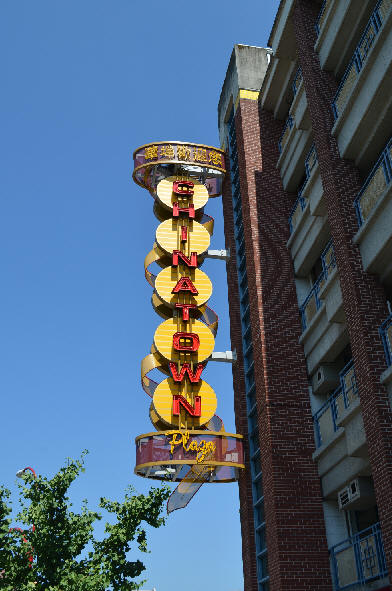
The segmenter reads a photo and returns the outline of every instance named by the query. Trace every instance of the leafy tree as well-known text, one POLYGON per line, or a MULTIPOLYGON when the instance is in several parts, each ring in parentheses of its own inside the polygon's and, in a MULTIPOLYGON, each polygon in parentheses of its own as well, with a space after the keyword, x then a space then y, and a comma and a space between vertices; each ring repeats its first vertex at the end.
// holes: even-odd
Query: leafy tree
POLYGON ((100 513, 89 510, 85 499, 80 513, 74 513, 67 492, 72 483, 84 469, 84 452, 80 460, 71 460, 51 479, 25 473, 23 483, 19 485, 19 499, 20 509, 16 519, 23 524, 23 530, 12 529, 11 519, 10 492, 0 485, 0 588, 9 591, 105 591, 109 589, 116 591, 126 591, 140 588, 144 581, 137 583, 134 579, 140 575, 145 568, 141 560, 131 561, 127 558, 133 541, 141 551, 147 552, 147 540, 143 522, 156 528, 164 524, 164 519, 161 515, 163 504, 170 494, 168 487, 152 488, 147 495, 135 495, 132 488, 127 489, 123 503, 101 498, 99 507, 115 517, 114 523, 106 523, 104 539, 100 540, 94 538, 94 523, 102 518, 100 513))

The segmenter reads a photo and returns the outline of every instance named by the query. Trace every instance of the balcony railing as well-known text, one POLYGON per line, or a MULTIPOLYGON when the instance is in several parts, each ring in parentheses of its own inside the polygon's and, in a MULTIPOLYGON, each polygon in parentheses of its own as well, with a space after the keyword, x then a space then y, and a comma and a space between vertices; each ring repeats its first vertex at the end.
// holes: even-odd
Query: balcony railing
POLYGON ((344 74, 332 104, 335 120, 339 117, 357 81, 359 75, 363 67, 370 52, 372 46, 384 23, 392 4, 390 0, 379 0, 372 14, 356 48, 353 56, 344 74))
POLYGON ((327 15, 329 7, 331 3, 331 0, 324 0, 321 7, 315 27, 316 29, 317 36, 319 35, 324 23, 326 15, 327 15))
POLYGON ((345 409, 347 409, 358 396, 358 391, 353 363, 351 360, 340 373, 340 385, 321 408, 313 415, 315 429, 316 443, 317 448, 331 439, 338 428, 337 423, 345 409))
POLYGON ((292 209, 289 217, 289 221, 290 233, 296 228, 302 216, 302 213, 305 208, 307 204, 307 199, 301 195, 304 186, 303 184, 298 194, 298 197, 292 209))
POLYGON ((302 79, 302 71, 300 67, 299 66, 297 70, 292 84, 293 96, 295 96, 301 83, 302 79))
POLYGON ((387 363, 388 367, 392 365, 392 313, 383 323, 380 328, 380 332, 384 348, 387 363))
POLYGON ((335 257, 332 242, 330 241, 321 256, 323 270, 315 282, 307 297, 300 308, 300 312, 303 331, 307 328, 310 322, 320 308, 322 303, 319 297, 319 293, 326 281, 332 270, 336 265, 335 257))
POLYGON ((298 197, 291 211, 289 218, 289 222, 290 232, 292 233, 297 226, 308 201, 306 197, 303 196, 303 192, 306 184, 308 181, 311 172, 315 165, 317 161, 317 155, 316 150, 314 144, 313 144, 305 160, 305 166, 306 178, 298 193, 298 197))
POLYGON ((286 143, 294 123, 292 117, 289 115, 286 121, 282 134, 278 143, 279 152, 281 153, 286 143))
POLYGON ((391 138, 361 189, 354 202, 356 210, 359 226, 361 226, 368 218, 382 195, 390 184, 392 179, 392 138, 391 138))
POLYGON ((381 533, 380 524, 378 523, 333 546, 330 551, 335 590, 340 591, 356 584, 364 584, 385 577, 387 573, 385 555, 381 533))
POLYGON ((307 179, 308 179, 312 170, 317 162, 317 154, 316 149, 314 144, 313 143, 306 157, 305 162, 305 167, 306 175, 307 179))

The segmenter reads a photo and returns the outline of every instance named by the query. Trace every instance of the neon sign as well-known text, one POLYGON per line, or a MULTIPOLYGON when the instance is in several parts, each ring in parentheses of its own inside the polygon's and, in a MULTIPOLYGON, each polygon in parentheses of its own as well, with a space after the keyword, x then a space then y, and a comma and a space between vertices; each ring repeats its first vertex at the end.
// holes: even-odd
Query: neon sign
POLYGON ((213 219, 203 212, 209 198, 219 195, 225 169, 223 152, 215 148, 178 142, 162 142, 143 146, 134 152, 134 180, 149 191, 154 198, 154 213, 159 221, 152 250, 145 258, 145 277, 153 289, 152 302, 154 310, 164 319, 155 331, 151 351, 142 361, 141 369, 142 387, 151 398, 150 419, 156 431, 136 437, 136 462, 135 473, 148 478, 167 478, 181 483, 169 499, 168 512, 184 506, 204 482, 226 482, 238 479, 238 470, 243 468, 242 436, 225 432, 222 420, 216 415, 217 397, 213 389, 201 376, 214 349, 215 337, 218 327, 218 315, 206 305, 212 293, 212 282, 200 268, 206 256, 213 231, 213 219), (156 368, 166 376, 158 383, 148 375, 156 368), (150 267, 156 263, 161 270, 155 275, 150 267))

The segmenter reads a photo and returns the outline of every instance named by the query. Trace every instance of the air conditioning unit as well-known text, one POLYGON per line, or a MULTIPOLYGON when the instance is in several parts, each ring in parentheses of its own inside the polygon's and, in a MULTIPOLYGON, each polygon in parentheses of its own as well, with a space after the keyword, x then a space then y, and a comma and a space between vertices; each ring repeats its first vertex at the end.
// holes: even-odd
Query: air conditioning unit
POLYGON ((314 394, 324 394, 331 390, 335 389, 339 384, 339 376, 338 372, 332 365, 326 364, 321 364, 316 370, 316 371, 312 377, 312 388, 314 394))
POLYGON ((371 478, 365 477, 358 477, 350 482, 346 487, 338 492, 338 502, 340 510, 351 510, 363 508, 367 508, 371 504, 375 504, 374 490, 371 478))

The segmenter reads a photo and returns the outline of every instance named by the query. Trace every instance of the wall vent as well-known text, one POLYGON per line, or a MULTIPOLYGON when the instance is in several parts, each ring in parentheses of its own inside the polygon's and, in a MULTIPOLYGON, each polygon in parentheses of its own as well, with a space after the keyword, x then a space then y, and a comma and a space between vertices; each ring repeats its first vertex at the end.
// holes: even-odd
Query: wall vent
POLYGON ((323 364, 317 367, 316 371, 312 377, 312 388, 314 394, 322 394, 326 393, 331 390, 335 389, 339 384, 339 375, 336 369, 331 365, 327 364, 323 364))
POLYGON ((338 492, 338 502, 340 510, 365 508, 370 506, 375 503, 374 490, 371 478, 367 477, 358 477, 350 482, 347 486, 338 492))

